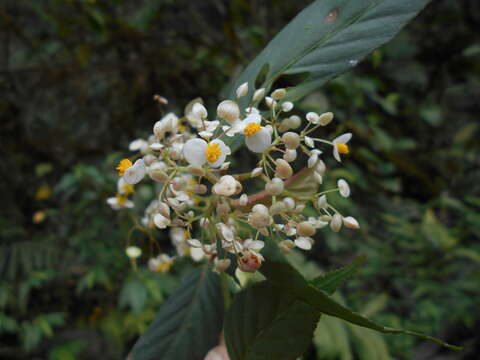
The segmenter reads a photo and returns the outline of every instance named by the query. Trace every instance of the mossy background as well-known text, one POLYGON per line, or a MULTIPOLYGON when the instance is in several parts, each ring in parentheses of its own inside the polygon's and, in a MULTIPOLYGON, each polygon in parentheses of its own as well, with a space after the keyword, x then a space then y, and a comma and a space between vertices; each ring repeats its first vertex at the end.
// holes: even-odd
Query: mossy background
MULTIPOLYGON (((170 99, 169 109, 180 113, 189 100, 201 96, 213 111, 222 89, 298 11, 310 1, 131 0, 60 0, 26 1, 4 0, 0 6, 0 152, 0 176, 0 359, 122 359, 140 333, 144 331, 159 307, 191 265, 182 262, 168 275, 151 274, 143 267, 135 274, 123 252, 132 221, 129 215, 112 211, 104 202, 116 189, 115 163, 127 152, 129 141, 148 134, 164 111, 152 99, 155 93, 170 99)), ((425 332, 466 347, 464 352, 456 354, 404 336, 373 338, 353 330, 339 332, 336 324, 325 326, 309 353, 307 359, 386 359, 476 359, 480 350, 479 332, 480 236, 480 173, 479 140, 480 86, 479 3, 474 0, 435 0, 389 44, 377 50, 347 74, 331 82, 296 106, 302 111, 334 111, 337 120, 321 135, 331 137, 348 130, 354 133, 352 152, 340 167, 332 162, 326 181, 331 185, 340 176, 350 180, 353 193, 351 200, 335 199, 335 205, 361 220, 362 231, 321 232, 308 259, 324 269, 339 267, 359 254, 369 255, 366 266, 342 291, 343 299, 354 309, 367 312, 383 323, 425 332), (385 340, 389 355, 374 354, 385 340)), ((140 209, 153 195, 150 186, 140 186, 135 197, 140 209)), ((131 240, 148 254, 148 243, 142 235, 135 232, 131 240)), ((171 251, 167 233, 157 232, 167 251, 171 251)))

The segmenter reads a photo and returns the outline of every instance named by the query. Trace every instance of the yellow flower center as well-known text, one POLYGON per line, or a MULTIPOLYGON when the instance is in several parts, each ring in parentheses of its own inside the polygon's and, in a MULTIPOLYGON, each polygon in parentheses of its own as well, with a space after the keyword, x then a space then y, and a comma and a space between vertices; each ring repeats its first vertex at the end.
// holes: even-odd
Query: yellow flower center
POLYGON ((173 265, 173 263, 172 261, 169 261, 161 263, 155 267, 155 271, 163 273, 165 273, 169 271, 173 265))
POLYGON ((123 206, 124 206, 126 202, 128 199, 128 197, 124 195, 120 194, 116 194, 116 197, 118 205, 123 206))
POLYGON ((124 195, 127 196, 134 193, 134 186, 130 184, 123 184, 122 189, 124 195))
POLYGON ((221 152, 220 145, 217 143, 209 143, 206 150, 206 157, 208 161, 212 163, 218 160, 221 154, 221 152))
POLYGON ((247 125, 244 130, 244 134, 247 136, 251 136, 261 130, 261 128, 260 124, 252 122, 247 125))
POLYGON ((347 144, 343 143, 337 143, 336 146, 340 154, 348 154, 349 152, 349 148, 347 144))
POLYGON ((118 169, 118 174, 119 176, 123 176, 125 171, 133 165, 133 163, 128 159, 122 159, 116 168, 117 171, 118 169))

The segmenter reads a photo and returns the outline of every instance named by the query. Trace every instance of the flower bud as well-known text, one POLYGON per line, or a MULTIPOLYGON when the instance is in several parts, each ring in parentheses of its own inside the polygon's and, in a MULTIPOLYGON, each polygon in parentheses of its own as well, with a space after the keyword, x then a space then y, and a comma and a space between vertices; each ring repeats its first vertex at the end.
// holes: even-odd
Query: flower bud
POLYGON ((148 166, 152 165, 154 162, 158 161, 158 158, 155 156, 151 154, 148 154, 143 157, 143 158, 145 165, 148 166))
POLYGON ((290 197, 287 197, 282 200, 284 203, 287 210, 293 210, 295 207, 295 203, 294 199, 290 197))
POLYGON ((187 182, 185 178, 181 177, 175 177, 172 181, 172 188, 176 191, 180 191, 184 190, 187 186, 187 182))
POLYGON ((261 229, 266 227, 270 225, 272 221, 271 217, 268 213, 268 209, 266 213, 259 212, 257 211, 253 211, 249 214, 248 218, 248 222, 253 228, 257 229, 261 229))
POLYGON ((165 182, 169 180, 169 177, 167 173, 162 170, 166 167, 161 163, 163 162, 154 162, 148 169, 148 174, 151 179, 157 182, 165 182))
POLYGON ((251 173, 251 177, 256 177, 262 174, 263 171, 262 167, 256 167, 258 168, 254 168, 251 173))
POLYGON ((281 194, 284 190, 284 184, 282 180, 280 178, 276 177, 266 184, 265 189, 267 193, 273 196, 276 196, 281 194))
POLYGON ((294 242, 296 246, 303 250, 311 250, 312 247, 314 242, 312 238, 308 237, 298 237, 294 242))
POLYGON ((270 214, 273 215, 277 215, 282 213, 285 212, 286 208, 285 203, 282 201, 278 201, 270 206, 269 211, 270 214))
POLYGON ((212 190, 215 194, 225 196, 229 196, 234 195, 237 190, 237 182, 234 177, 229 175, 226 175, 221 177, 219 181, 213 186, 212 190))
POLYGON ((295 247, 295 243, 291 240, 282 240, 278 245, 278 246, 282 252, 286 254, 290 253, 293 248, 295 247))
POLYGON ((139 247, 135 246, 130 246, 125 249, 126 253, 129 258, 134 259, 138 258, 142 254, 142 250, 139 247))
POLYGON ((268 209, 265 205, 261 204, 257 204, 253 206, 252 211, 253 212, 257 212, 259 213, 268 215, 269 214, 269 210, 268 209))
POLYGON ((161 201, 158 205, 158 210, 160 214, 167 218, 170 218, 170 208, 166 203, 162 202, 161 201))
POLYGON ((283 133, 289 130, 290 128, 290 126, 288 124, 288 119, 285 119, 280 123, 278 127, 278 131, 281 133, 283 133))
POLYGON ((318 184, 322 184, 323 183, 323 179, 322 175, 321 175, 316 171, 315 170, 313 174, 314 178, 314 179, 318 184))
POLYGON ((291 129, 296 129, 301 126, 302 121, 300 117, 296 115, 292 115, 288 120, 288 123, 291 129))
POLYGON ((330 226, 331 230, 335 232, 339 232, 342 226, 342 217, 337 213, 336 212, 330 222, 330 226))
POLYGON ((265 95, 265 88, 262 88, 258 89, 254 92, 253 99, 254 102, 261 100, 265 95))
POLYGON ((248 94, 248 82, 246 82, 242 84, 236 89, 236 92, 237 98, 243 97, 248 94))
POLYGON ((293 162, 297 157, 297 151, 293 149, 286 149, 286 151, 284 155, 283 154, 283 159, 288 162, 293 162))
POLYGON ((316 166, 316 170, 319 174, 323 176, 326 170, 326 166, 324 162, 320 159, 317 163, 316 166))
POLYGON ((350 194, 350 189, 348 184, 344 179, 340 179, 337 181, 337 185, 339 189, 339 192, 343 197, 348 198, 350 194))
POLYGON ((288 149, 297 149, 300 144, 300 136, 296 133, 292 132, 288 132, 282 135, 282 141, 288 149))
POLYGON ((313 124, 318 124, 320 118, 318 114, 314 112, 310 112, 306 114, 306 119, 313 124))
POLYGON ((248 203, 248 195, 246 194, 242 194, 239 199, 239 205, 242 206, 246 206, 248 203))
POLYGON ((333 120, 334 116, 335 115, 331 112, 328 112, 321 114, 319 118, 319 124, 323 125, 321 126, 325 126, 327 125, 333 120))
POLYGON ((223 272, 230 266, 231 262, 231 260, 227 258, 223 259, 221 259, 215 258, 214 263, 215 270, 216 270, 219 272, 223 272))
POLYGON ((319 217, 319 220, 323 222, 330 222, 332 219, 333 218, 329 215, 323 215, 319 217))
POLYGON ((238 119, 239 119, 240 115, 240 110, 238 105, 236 102, 229 100, 225 100, 220 103, 217 108, 217 114, 219 118, 223 119, 229 123, 232 123, 238 119))
POLYGON ((153 218, 154 224, 160 229, 164 229, 171 224, 170 219, 162 215, 163 214, 157 213, 153 218))
POLYGON ((313 168, 311 167, 315 166, 318 161, 318 153, 316 152, 312 152, 312 156, 311 154, 310 156, 307 163, 308 168, 313 168))
POLYGON ((292 102, 288 101, 281 104, 282 111, 287 112, 291 111, 293 109, 294 105, 292 102))
POLYGON ((201 166, 195 165, 189 165, 187 168, 187 169, 192 175, 197 176, 203 176, 205 175, 205 171, 201 166))
POLYGON ((271 97, 275 100, 280 100, 284 98, 286 94, 286 90, 282 88, 278 89, 277 89, 271 93, 271 97))
POLYGON ((343 223, 345 227, 352 229, 359 229, 360 227, 359 223, 358 222, 354 217, 349 216, 343 218, 343 223))
POLYGON ((194 104, 192 108, 192 113, 196 116, 202 119, 203 119, 207 118, 208 114, 208 113, 205 107, 200 103, 198 102, 194 104))
POLYGON ((319 197, 317 201, 317 205, 318 209, 324 209, 328 207, 327 199, 326 195, 323 195, 319 197))
POLYGON ((282 159, 278 159, 274 162, 276 163, 275 175, 282 179, 286 179, 292 176, 293 172, 292 168, 291 167, 288 163, 288 162, 282 159))
POLYGON ((277 103, 275 100, 270 97, 265 97, 265 101, 266 103, 269 108, 273 108, 276 107, 277 103))
POLYGON ((308 237, 312 236, 315 234, 315 230, 314 226, 307 221, 306 221, 299 223, 296 228, 297 229, 297 233, 299 236, 308 237))

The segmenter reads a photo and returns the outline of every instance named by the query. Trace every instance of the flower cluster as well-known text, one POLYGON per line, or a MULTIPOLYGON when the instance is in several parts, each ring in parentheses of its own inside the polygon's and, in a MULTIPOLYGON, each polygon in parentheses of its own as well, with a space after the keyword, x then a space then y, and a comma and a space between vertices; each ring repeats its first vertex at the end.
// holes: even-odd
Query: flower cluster
POLYGON ((343 215, 328 203, 327 195, 337 192, 344 197, 350 196, 349 184, 343 179, 339 179, 336 188, 320 191, 326 167, 322 157, 323 151, 317 148, 317 143, 330 148, 334 158, 340 162, 342 155, 349 153, 350 132, 329 141, 312 135, 319 128, 328 125, 335 116, 330 112, 319 114, 312 112, 306 114, 304 122, 299 115, 289 115, 295 104, 286 100, 286 89, 277 89, 265 97, 265 89, 256 89, 249 106, 241 111, 238 99, 248 94, 248 83, 237 88, 237 100, 225 100, 218 105, 215 120, 209 120, 209 114, 200 100, 188 105, 183 118, 170 113, 154 124, 153 133, 146 139, 137 139, 130 144, 130 150, 138 153, 131 159, 122 159, 116 168, 119 176, 117 194, 107 200, 113 209, 133 208, 134 204, 128 197, 134 192, 134 186, 146 178, 158 183, 156 197, 146 208, 139 227, 146 230, 170 228, 170 237, 177 253, 175 257, 162 253, 148 261, 151 270, 164 272, 170 269, 178 256, 190 256, 196 261, 207 259, 213 263, 218 271, 225 271, 234 259, 240 271, 255 272, 265 260, 261 253, 264 246, 263 236, 275 240, 279 248, 288 254, 295 247, 309 251, 314 244, 314 236, 318 229, 328 226, 337 233, 344 226, 351 229, 358 229, 359 225, 355 218, 343 215), (258 156, 256 164, 249 172, 237 173, 230 169, 232 150, 230 146, 241 139, 248 150, 258 156), (245 183, 254 177, 261 185, 260 191, 251 194, 245 183), (305 216, 306 207, 317 209, 317 216, 305 216), (294 172, 293 164, 300 170, 294 172))

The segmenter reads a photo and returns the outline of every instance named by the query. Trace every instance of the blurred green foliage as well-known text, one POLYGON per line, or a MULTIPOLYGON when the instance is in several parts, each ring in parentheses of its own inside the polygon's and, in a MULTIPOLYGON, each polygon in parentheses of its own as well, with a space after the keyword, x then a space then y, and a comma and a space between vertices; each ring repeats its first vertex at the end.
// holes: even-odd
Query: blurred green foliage
MULTIPOLYGON (((147 134, 163 111, 151 98, 157 93, 170 99, 169 109, 180 111, 188 101, 200 95, 213 106, 223 86, 309 1, 201 1, 53 0, 21 2, 5 0, 0 7, 0 83, 1 183, 0 235, 0 358, 59 359, 122 358, 138 335, 144 331, 166 296, 174 289, 188 264, 176 266, 172 274, 151 274, 143 266, 135 273, 123 252, 132 223, 128 215, 114 212, 104 202, 115 190, 116 175, 112 169, 131 139, 147 134)), ((340 175, 352 182, 352 199, 329 199, 339 208, 346 209, 361 221, 362 232, 321 233, 309 258, 325 269, 342 266, 358 254, 368 254, 368 262, 343 291, 343 298, 355 309, 368 311, 383 323, 437 335, 452 343, 465 345, 466 350, 451 359, 473 359, 480 351, 478 306, 480 275, 480 174, 479 170, 480 54, 477 31, 480 20, 480 5, 474 0, 452 1, 436 0, 390 44, 378 50, 356 68, 307 98, 297 107, 304 111, 334 111, 339 125, 330 137, 347 130, 353 132, 352 152, 341 167, 335 165, 325 179, 333 184, 340 175)), ((433 359, 441 356, 439 348, 405 337, 374 338, 327 322, 322 327, 329 329, 338 347, 316 335, 310 358, 327 359, 372 358, 371 351, 387 341, 389 357, 401 359, 433 359)), ((148 254, 147 240, 135 232, 131 240, 148 254)), ((137 192, 135 200, 142 205, 149 196, 147 187, 137 192)))

